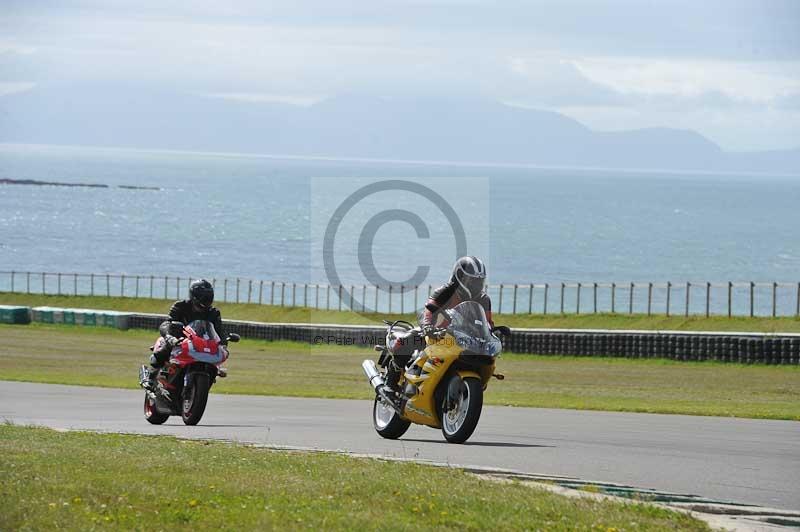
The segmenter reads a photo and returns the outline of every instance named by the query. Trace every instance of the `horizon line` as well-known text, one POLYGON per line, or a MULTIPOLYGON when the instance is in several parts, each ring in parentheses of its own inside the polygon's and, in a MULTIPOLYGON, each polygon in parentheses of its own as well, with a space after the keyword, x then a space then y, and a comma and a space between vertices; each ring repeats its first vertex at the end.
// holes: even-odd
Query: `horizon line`
MULTIPOLYGON (((618 172, 628 174, 662 174, 684 176, 700 175, 717 176, 800 178, 800 173, 740 171, 728 171, 693 169, 670 169, 627 167, 612 167, 569 165, 545 165, 533 163, 511 163, 476 161, 462 161, 415 159, 395 159, 348 156, 273 154, 249 152, 208 151, 152 148, 138 148, 122 146, 106 146, 71 144, 53 144, 8 142, 0 141, 0 147, 83 149, 106 151, 118 151, 148 154, 205 156, 221 158, 249 158, 275 160, 335 162, 388 163, 415 166, 451 166, 471 168, 489 168, 573 171, 590 173, 597 172, 618 172)), ((735 153, 752 153, 750 152, 731 152, 735 153)))

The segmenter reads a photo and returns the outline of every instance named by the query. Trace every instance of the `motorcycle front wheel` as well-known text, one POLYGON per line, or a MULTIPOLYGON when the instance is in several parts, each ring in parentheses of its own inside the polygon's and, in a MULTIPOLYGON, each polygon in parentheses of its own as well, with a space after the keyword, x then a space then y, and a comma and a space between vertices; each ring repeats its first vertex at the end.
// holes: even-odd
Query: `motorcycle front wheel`
POLYGON ((155 400, 150 398, 148 394, 145 392, 144 405, 144 416, 147 421, 152 424, 159 425, 167 421, 169 415, 159 413, 156 408, 155 400))
POLYGON ((483 391, 480 380, 473 377, 462 378, 458 375, 454 375, 447 381, 444 395, 440 404, 442 432, 446 440, 451 443, 463 443, 471 436, 477 426, 482 411, 483 391))
POLYGON ((190 381, 183 392, 182 411, 182 416, 183 422, 187 425, 196 425, 202 417, 207 403, 210 386, 210 379, 208 374, 200 372, 192 373, 190 381))
POLYGON ((396 439, 402 436, 409 428, 410 422, 401 418, 397 413, 384 403, 384 400, 377 395, 374 400, 373 411, 373 421, 374 427, 377 433, 384 438, 389 439, 396 439))

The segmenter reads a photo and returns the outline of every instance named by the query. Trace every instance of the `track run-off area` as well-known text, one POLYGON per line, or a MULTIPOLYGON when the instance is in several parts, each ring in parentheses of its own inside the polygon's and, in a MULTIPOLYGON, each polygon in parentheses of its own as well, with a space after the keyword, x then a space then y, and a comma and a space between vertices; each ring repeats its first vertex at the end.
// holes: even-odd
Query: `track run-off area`
POLYGON ((800 422, 790 421, 512 407, 485 406, 476 432, 465 445, 447 444, 438 430, 413 425, 403 438, 393 441, 381 439, 372 429, 370 401, 211 394, 204 418, 198 426, 186 427, 179 418, 172 418, 163 426, 151 426, 142 416, 142 391, 0 381, 0 419, 20 425, 36 425, 54 428, 169 435, 182 438, 217 439, 272 446, 336 451, 481 468, 494 468, 534 474, 568 477, 593 482, 608 482, 683 494, 690 494, 720 501, 792 510, 800 509, 800 422))

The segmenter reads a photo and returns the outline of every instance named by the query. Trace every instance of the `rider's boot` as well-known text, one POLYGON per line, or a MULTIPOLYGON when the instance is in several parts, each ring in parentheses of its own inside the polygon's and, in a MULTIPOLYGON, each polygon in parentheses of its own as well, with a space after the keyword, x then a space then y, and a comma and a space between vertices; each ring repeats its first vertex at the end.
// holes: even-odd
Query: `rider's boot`
POLYGON ((385 381, 383 388, 384 393, 389 397, 397 398, 400 395, 399 378, 401 374, 401 368, 400 370, 393 360, 388 365, 385 381))
POLYGON ((155 387, 157 377, 159 373, 163 367, 163 363, 159 362, 159 361, 155 355, 151 355, 150 362, 149 372, 148 377, 148 383, 151 388, 155 387))

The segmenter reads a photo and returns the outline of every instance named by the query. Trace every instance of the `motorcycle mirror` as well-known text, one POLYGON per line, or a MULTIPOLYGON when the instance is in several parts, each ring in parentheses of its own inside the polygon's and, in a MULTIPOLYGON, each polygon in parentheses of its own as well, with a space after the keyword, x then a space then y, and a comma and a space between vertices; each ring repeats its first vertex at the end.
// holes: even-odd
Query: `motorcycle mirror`
POLYGON ((508 336, 512 333, 511 332, 510 328, 506 326, 498 326, 493 329, 493 332, 498 332, 504 336, 508 336))
POLYGON ((231 342, 239 342, 240 340, 240 335, 239 335, 235 333, 230 333, 228 336, 228 340, 231 342))

